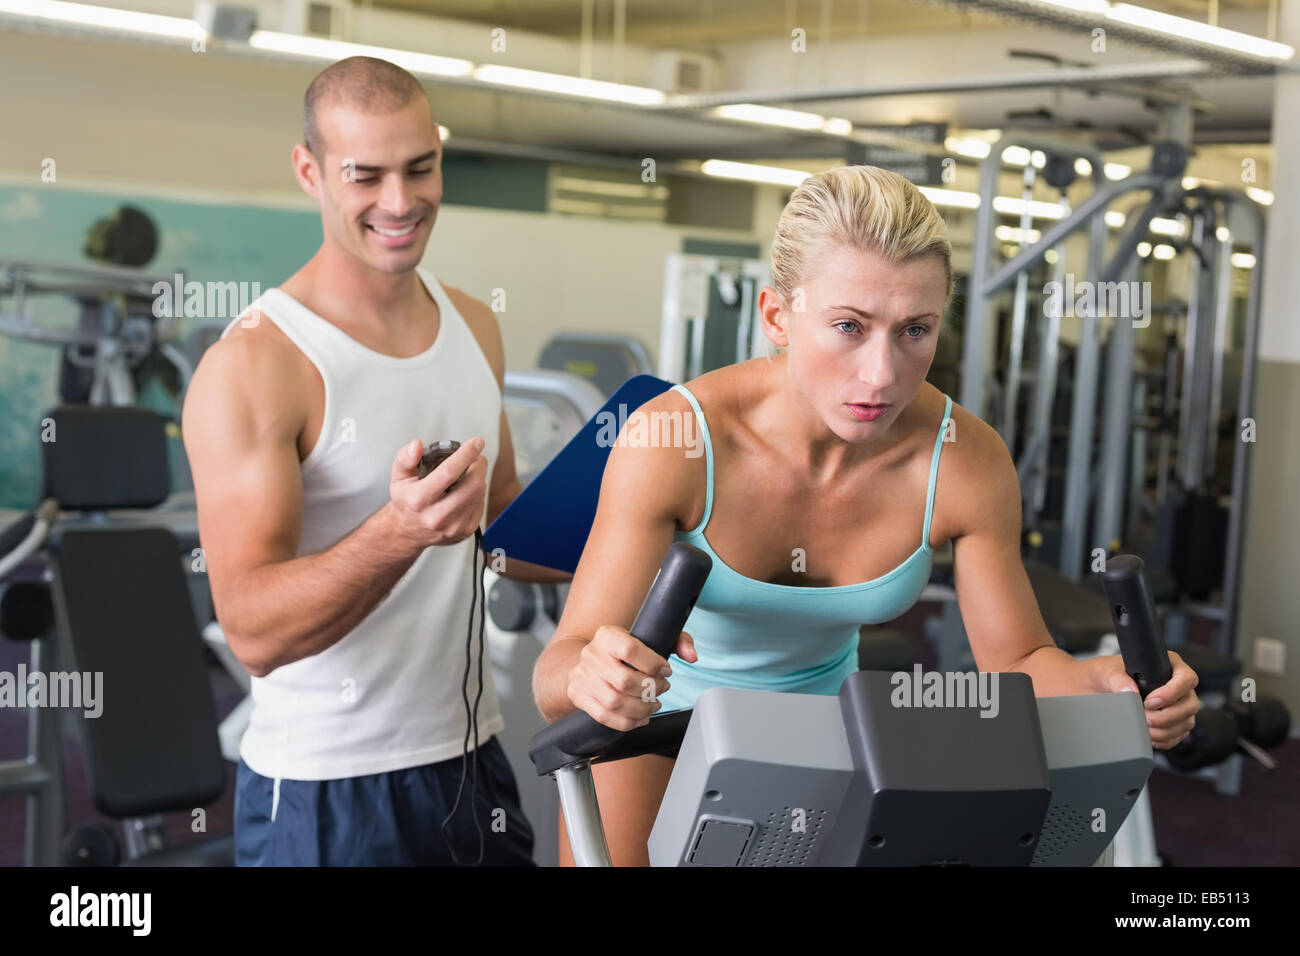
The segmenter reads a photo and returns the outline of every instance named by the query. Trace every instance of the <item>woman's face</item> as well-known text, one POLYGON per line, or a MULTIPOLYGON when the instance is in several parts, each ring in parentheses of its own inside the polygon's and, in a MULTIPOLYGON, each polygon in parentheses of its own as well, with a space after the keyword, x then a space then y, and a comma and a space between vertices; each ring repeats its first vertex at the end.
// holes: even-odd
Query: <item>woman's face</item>
POLYGON ((863 442, 882 436, 918 393, 934 357, 948 289, 943 261, 935 255, 893 265, 875 254, 839 245, 823 247, 806 258, 803 282, 794 292, 786 309, 773 289, 764 289, 759 301, 768 338, 787 349, 787 382, 799 392, 838 437, 847 442, 863 442))

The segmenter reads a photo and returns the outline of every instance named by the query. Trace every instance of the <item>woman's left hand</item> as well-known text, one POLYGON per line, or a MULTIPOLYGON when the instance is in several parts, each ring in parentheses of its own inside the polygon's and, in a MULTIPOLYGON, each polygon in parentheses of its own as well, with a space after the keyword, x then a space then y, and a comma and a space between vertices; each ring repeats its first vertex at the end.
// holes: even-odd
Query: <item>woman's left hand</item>
MULTIPOLYGON (((1194 671, 1175 652, 1168 652, 1172 667, 1172 676, 1168 682, 1152 691, 1143 703, 1153 748, 1159 750, 1172 748, 1187 737, 1195 723, 1195 717, 1201 706, 1194 689, 1200 681, 1194 671)), ((1098 666, 1099 692, 1137 692, 1137 685, 1127 673, 1121 655, 1094 658, 1093 663, 1098 666)))

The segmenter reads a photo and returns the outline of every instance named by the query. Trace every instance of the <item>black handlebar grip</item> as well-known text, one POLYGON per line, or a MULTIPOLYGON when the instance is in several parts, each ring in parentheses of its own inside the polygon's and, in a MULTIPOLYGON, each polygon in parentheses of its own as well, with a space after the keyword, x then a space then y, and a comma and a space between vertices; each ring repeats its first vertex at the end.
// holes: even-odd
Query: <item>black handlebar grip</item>
MULTIPOLYGON (((712 562, 708 554, 693 546, 678 542, 671 546, 630 629, 631 635, 665 658, 671 654, 710 571, 712 562)), ((530 754, 540 774, 550 772, 556 753, 578 758, 597 755, 625 733, 601 724, 584 711, 577 710, 558 720, 535 735, 530 745, 530 754)))
POLYGON ((1153 603, 1143 573, 1144 563, 1135 555, 1117 555, 1108 559, 1101 576, 1126 671, 1135 682, 1144 700, 1152 690, 1166 684, 1172 678, 1172 668, 1153 603))
POLYGON ((675 649, 678 639, 711 569, 712 561, 708 554, 696 547, 679 542, 671 546, 630 629, 631 635, 666 659, 675 649))

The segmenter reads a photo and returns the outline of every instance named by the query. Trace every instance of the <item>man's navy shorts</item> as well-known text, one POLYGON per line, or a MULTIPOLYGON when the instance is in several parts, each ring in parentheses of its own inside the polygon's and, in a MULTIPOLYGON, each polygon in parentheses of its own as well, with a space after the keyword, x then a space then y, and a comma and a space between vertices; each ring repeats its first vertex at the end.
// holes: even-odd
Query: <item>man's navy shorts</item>
POLYGON ((477 792, 471 809, 472 758, 465 762, 465 781, 456 814, 442 826, 456 800, 462 773, 462 757, 412 768, 351 778, 320 781, 277 780, 258 775, 241 760, 238 767, 235 800, 236 863, 240 866, 447 866, 478 863, 482 846, 482 866, 532 866, 533 832, 522 811, 513 774, 501 744, 494 736, 478 749, 477 792))

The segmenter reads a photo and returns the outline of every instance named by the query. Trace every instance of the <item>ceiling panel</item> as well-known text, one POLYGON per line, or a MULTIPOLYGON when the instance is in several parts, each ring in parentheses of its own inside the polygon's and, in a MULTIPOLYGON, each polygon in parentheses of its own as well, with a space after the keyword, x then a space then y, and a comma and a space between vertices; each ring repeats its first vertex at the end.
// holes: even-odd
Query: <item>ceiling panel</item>
MULTIPOLYGON (((999 24, 996 19, 918 0, 623 0, 625 42, 694 50, 728 42, 788 34, 795 26, 806 30, 809 42, 824 38, 843 40, 857 37, 920 33, 926 30, 949 30, 999 24)), ((584 0, 381 0, 369 5, 536 32, 575 39, 582 35, 584 0)), ((1205 0, 1149 0, 1141 5, 1198 20, 1208 21, 1211 4, 1205 0)), ((604 39, 614 36, 616 0, 591 0, 593 34, 604 39)), ((1219 0, 1218 11, 1267 8, 1270 0, 1219 0)))

